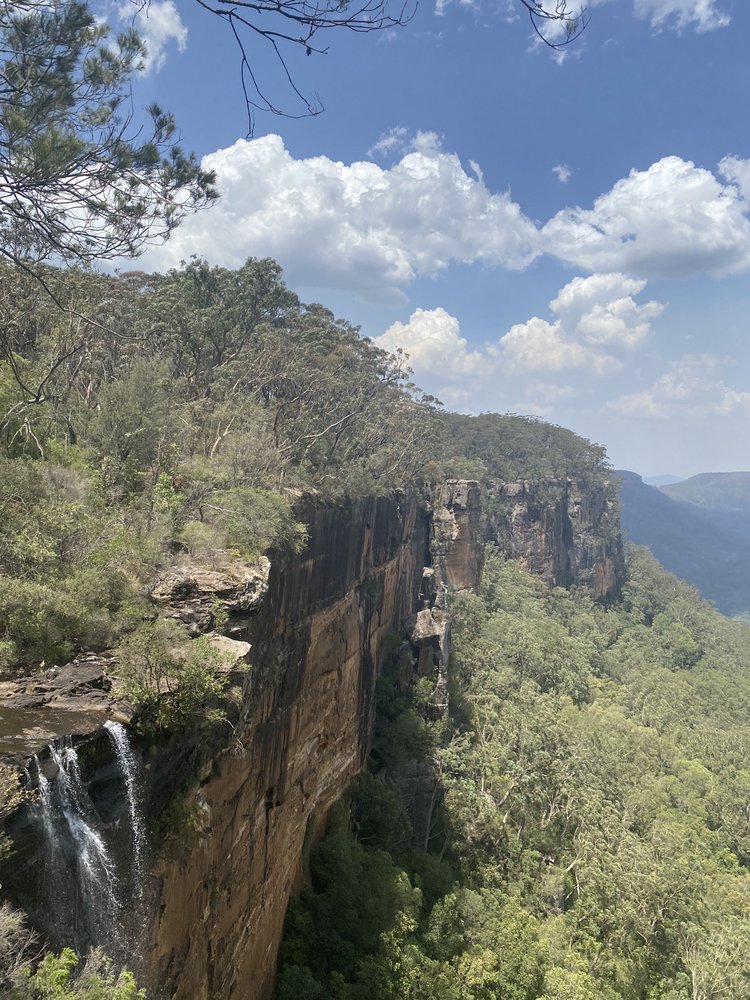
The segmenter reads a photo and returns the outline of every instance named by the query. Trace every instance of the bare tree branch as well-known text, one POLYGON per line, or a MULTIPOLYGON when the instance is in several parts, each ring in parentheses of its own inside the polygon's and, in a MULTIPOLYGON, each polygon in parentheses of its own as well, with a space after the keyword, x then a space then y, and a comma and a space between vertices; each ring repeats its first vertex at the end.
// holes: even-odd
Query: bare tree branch
POLYGON ((571 8, 568 0, 519 0, 527 11, 533 29, 538 38, 548 47, 559 51, 580 37, 590 21, 584 5, 577 8, 571 8))
MULTIPOLYGON (((308 56, 326 54, 329 46, 318 44, 318 34, 333 29, 344 29, 358 34, 384 31, 406 25, 416 15, 418 0, 272 0, 194 0, 198 5, 227 24, 240 55, 241 84, 248 114, 248 138, 254 134, 254 114, 256 110, 294 119, 315 116, 322 112, 323 106, 318 96, 308 97, 302 92, 289 65, 286 53, 298 49, 308 56), (251 49, 252 41, 265 43, 271 50, 288 89, 292 107, 275 102, 258 78, 251 49)), ((147 14, 150 0, 130 0, 138 11, 147 14)))

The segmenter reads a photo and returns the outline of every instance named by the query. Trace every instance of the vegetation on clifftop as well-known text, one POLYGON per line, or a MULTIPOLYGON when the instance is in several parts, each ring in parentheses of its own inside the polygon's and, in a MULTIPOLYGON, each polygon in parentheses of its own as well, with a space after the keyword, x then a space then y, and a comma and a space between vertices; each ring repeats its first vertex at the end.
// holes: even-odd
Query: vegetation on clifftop
MULTIPOLYGON (((381 684, 373 765, 310 858, 312 886, 290 910, 278 996, 348 1000, 695 1000, 719 995, 740 1000, 750 980, 748 776, 748 632, 715 614, 645 556, 635 552, 622 600, 605 609, 579 593, 547 588, 491 552, 480 594, 456 596, 451 715, 435 721, 429 714, 430 681, 405 692, 388 673, 381 684)), ((411 384, 405 357, 386 355, 322 307, 299 302, 272 261, 251 261, 232 272, 196 260, 164 276, 44 272, 59 299, 75 305, 78 318, 60 312, 19 272, 0 268, 0 311, 13 346, 0 365, 0 669, 11 671, 61 661, 86 648, 119 650, 122 680, 152 726, 187 726, 210 711, 223 686, 208 646, 191 642, 191 655, 177 658, 146 600, 154 575, 178 560, 225 568, 255 560, 266 551, 301 552, 307 539, 294 504, 303 491, 335 504, 368 493, 415 487, 449 476, 540 483, 573 479, 586 498, 611 499, 613 486, 604 450, 563 429, 516 415, 449 415, 411 384), (163 703, 181 716, 164 723, 158 694, 182 682, 185 699, 163 703)), ((78 982, 66 953, 39 965, 72 997, 78 982)), ((96 971, 110 992, 119 988, 105 967, 96 971)), ((128 979, 122 997, 139 995, 128 979)))
POLYGON ((573 476, 589 480, 606 477, 604 451, 565 430, 532 419, 493 415, 471 418, 441 413, 437 402, 411 385, 406 358, 385 354, 320 305, 305 305, 284 285, 279 267, 271 260, 249 260, 235 272, 195 260, 163 276, 134 273, 114 277, 45 268, 42 275, 60 303, 75 312, 63 313, 30 276, 7 266, 0 267, 0 312, 5 350, 0 371, 0 669, 64 661, 82 649, 106 649, 131 632, 144 615, 143 597, 157 567, 188 558, 214 567, 253 560, 268 549, 300 551, 306 532, 295 516, 294 499, 309 490, 328 502, 412 486, 444 474, 497 478, 573 476))

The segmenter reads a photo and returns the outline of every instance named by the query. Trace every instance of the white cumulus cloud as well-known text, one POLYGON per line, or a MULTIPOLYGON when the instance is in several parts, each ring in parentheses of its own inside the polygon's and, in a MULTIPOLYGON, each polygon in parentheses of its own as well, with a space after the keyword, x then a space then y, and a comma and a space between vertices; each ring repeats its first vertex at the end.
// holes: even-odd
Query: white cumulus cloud
POLYGON ((249 256, 272 256, 284 266, 290 284, 346 289, 379 301, 404 302, 403 288, 418 277, 435 275, 455 262, 523 269, 541 252, 538 230, 506 193, 492 193, 481 178, 466 172, 457 156, 440 151, 433 133, 418 133, 419 148, 386 170, 371 162, 340 163, 323 156, 297 160, 286 149, 279 135, 239 141, 204 158, 203 168, 215 171, 222 199, 208 211, 189 218, 164 247, 152 248, 145 256, 145 266, 170 267, 194 253, 206 257, 214 264, 236 267, 249 256))
POLYGON ((586 278, 576 277, 567 284, 550 304, 551 310, 559 316, 559 320, 568 335, 592 345, 619 345, 626 348, 637 347, 649 334, 651 321, 662 314, 665 305, 654 300, 640 305, 633 298, 644 290, 647 281, 630 278, 620 273, 594 274, 586 278))
POLYGON ((409 356, 411 365, 418 373, 436 375, 449 379, 489 374, 493 364, 486 355, 478 351, 468 351, 468 341, 461 336, 459 320, 439 306, 432 310, 416 309, 407 323, 396 322, 389 327, 382 336, 372 339, 376 346, 393 353, 402 348, 409 356))
POLYGON ((744 201, 750 203, 750 160, 741 159, 735 156, 726 156, 719 162, 719 174, 727 181, 736 187, 744 201))
POLYGON ((566 184, 571 176, 571 170, 566 164, 560 164, 553 167, 552 171, 557 177, 561 184, 566 184))
POLYGON ((619 272, 573 278, 548 305, 555 318, 552 322, 536 316, 524 323, 515 325, 501 338, 500 347, 513 370, 545 370, 552 371, 575 368, 588 368, 599 376, 622 367, 622 362, 611 353, 612 349, 630 350, 640 345, 649 335, 651 321, 663 313, 664 305, 654 301, 638 304, 634 297, 643 291, 647 282, 627 277, 619 272))
MULTIPOLYGON (((719 274, 738 271, 750 265, 750 224, 744 213, 748 208, 734 184, 724 185, 710 172, 674 155, 660 160, 644 171, 634 170, 595 201, 592 209, 565 209, 553 217, 543 228, 548 251, 566 261, 592 271, 621 271, 635 275, 675 277, 704 272, 719 274)), ((735 180, 744 161, 723 161, 723 177, 735 180)))
MULTIPOLYGON (((544 252, 594 274, 617 273, 643 279, 740 272, 750 267, 750 161, 728 155, 714 172, 671 155, 642 170, 633 170, 587 207, 564 208, 539 229, 508 193, 489 189, 479 164, 442 150, 439 135, 428 131, 409 133, 401 125, 382 135, 375 146, 397 158, 389 167, 366 161, 342 163, 324 156, 296 159, 276 134, 239 142, 204 157, 203 167, 215 171, 222 199, 209 210, 187 219, 166 246, 150 248, 144 256, 144 266, 164 270, 195 253, 223 266, 236 267, 250 256, 271 256, 280 261, 292 286, 342 289, 385 304, 402 304, 409 285, 419 278, 433 277, 457 263, 521 270, 544 252)), ((613 307, 604 318, 601 309, 588 321, 606 341, 602 326, 615 323, 618 313, 613 307)), ((555 168, 562 180, 567 169, 562 163, 555 168)), ((626 308, 621 321, 632 331, 626 308)), ((571 359, 570 350, 556 352, 571 359)))
POLYGON ((404 126, 395 126, 381 134, 379 138, 367 152, 367 155, 371 157, 381 154, 391 154, 395 152, 403 152, 408 141, 409 132, 404 126))
POLYGON ((700 419, 712 416, 727 416, 738 411, 750 412, 750 391, 728 386, 719 373, 720 361, 713 355, 707 353, 700 355, 685 355, 673 363, 649 388, 636 393, 624 395, 610 403, 610 408, 626 416, 659 419, 700 419))
POLYGON ((678 31, 693 27, 698 33, 725 27, 730 23, 730 16, 713 0, 635 0, 634 7, 636 16, 648 20, 653 28, 671 27, 678 31))
POLYGON ((514 325, 501 339, 502 350, 512 370, 520 371, 541 370, 553 371, 587 367, 599 376, 621 367, 621 363, 611 355, 590 349, 575 341, 567 339, 559 321, 551 323, 539 317, 533 317, 525 323, 514 325))
POLYGON ((120 21, 131 21, 146 45, 146 54, 143 70, 146 74, 160 71, 166 60, 166 50, 170 43, 174 42, 181 53, 186 49, 188 33, 173 0, 153 0, 144 6, 133 0, 127 0, 119 9, 120 21))

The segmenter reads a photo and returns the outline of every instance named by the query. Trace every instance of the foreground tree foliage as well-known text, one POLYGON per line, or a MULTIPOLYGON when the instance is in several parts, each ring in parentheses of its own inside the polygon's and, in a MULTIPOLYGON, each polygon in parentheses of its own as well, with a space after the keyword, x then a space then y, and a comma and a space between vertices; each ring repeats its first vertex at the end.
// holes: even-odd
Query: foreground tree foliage
POLYGON ((30 260, 58 259, 81 262, 137 253, 147 239, 166 237, 185 215, 213 199, 212 178, 176 145, 174 119, 155 105, 147 111, 148 126, 133 121, 129 105, 129 80, 142 61, 145 50, 133 30, 112 39, 86 3, 79 0, 23 0, 11 3, 4 0, 0 4, 0 200, 0 254, 26 267, 30 260))
POLYGON ((36 934, 28 928, 24 915, 3 902, 0 906, 0 995, 7 1000, 146 1000, 146 992, 139 990, 133 976, 127 968, 116 972, 109 960, 98 950, 92 951, 82 962, 71 949, 64 949, 58 956, 52 953, 42 954, 36 934))
POLYGON ((480 594, 462 593, 453 598, 455 637, 450 718, 429 721, 424 690, 400 691, 397 668, 382 681, 371 773, 361 779, 311 859, 311 888, 289 908, 278 997, 486 1000, 742 1000, 750 994, 749 845, 750 629, 716 615, 690 588, 663 572, 645 551, 632 551, 622 601, 605 609, 579 593, 547 589, 515 564, 489 552, 480 594))

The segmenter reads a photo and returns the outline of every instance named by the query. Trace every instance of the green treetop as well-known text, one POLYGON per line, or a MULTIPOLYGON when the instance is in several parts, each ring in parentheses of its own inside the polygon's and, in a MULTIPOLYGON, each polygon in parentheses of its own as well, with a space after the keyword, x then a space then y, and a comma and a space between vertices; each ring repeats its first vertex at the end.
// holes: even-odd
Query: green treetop
POLYGON ((16 263, 47 259, 84 262, 136 254, 146 241, 166 238, 184 216, 214 198, 213 176, 202 171, 192 156, 186 156, 175 142, 174 118, 155 105, 148 109, 149 127, 132 119, 129 82, 145 55, 141 41, 132 30, 111 39, 85 2, 78 0, 0 0, 0 253, 16 263))

